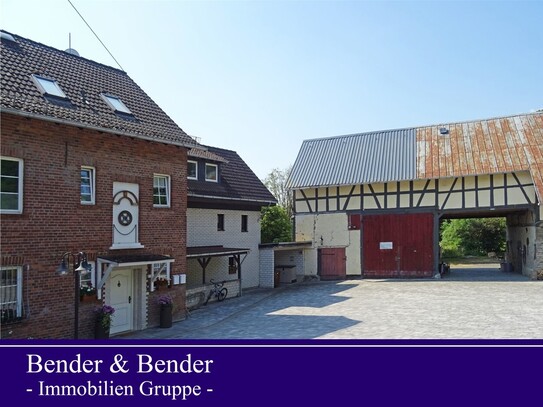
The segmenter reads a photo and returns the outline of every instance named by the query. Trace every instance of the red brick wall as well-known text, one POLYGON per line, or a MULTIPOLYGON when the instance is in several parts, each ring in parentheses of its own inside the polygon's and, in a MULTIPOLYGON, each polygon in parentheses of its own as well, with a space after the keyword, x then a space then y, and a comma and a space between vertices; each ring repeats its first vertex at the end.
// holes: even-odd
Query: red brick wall
MULTIPOLYGON (((167 254, 176 258, 171 269, 173 274, 186 273, 186 149, 174 146, 37 120, 1 114, 1 155, 24 159, 24 184, 23 213, 19 215, 1 215, 1 246, 0 253, 2 257, 19 256, 28 269, 23 272, 23 288, 25 315, 24 321, 0 326, 0 338, 71 338, 73 334, 74 282, 71 276, 59 277, 54 273, 65 251, 86 251, 90 256, 112 254, 167 254), (139 225, 139 240, 146 248, 133 250, 109 251, 112 241, 112 188, 115 181, 138 183, 140 190, 139 225), (80 205, 80 168, 83 164, 96 168, 96 205, 80 205), (171 176, 171 208, 153 208, 153 173, 167 174, 171 176)), ((89 306, 81 304, 80 317, 80 338, 92 337, 92 314, 89 306)), ((175 286, 170 290, 180 304, 184 304, 185 286, 175 286)), ((149 325, 158 325, 158 319, 149 315, 149 325)), ((177 320, 183 316, 184 307, 178 307, 177 320)), ((149 313, 155 305, 149 303, 149 313)))

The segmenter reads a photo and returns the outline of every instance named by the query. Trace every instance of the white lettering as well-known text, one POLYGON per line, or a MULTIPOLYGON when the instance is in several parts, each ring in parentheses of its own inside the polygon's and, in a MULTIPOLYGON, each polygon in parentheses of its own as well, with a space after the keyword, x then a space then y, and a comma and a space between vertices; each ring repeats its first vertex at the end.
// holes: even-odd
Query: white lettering
POLYGON ((138 368, 137 373, 148 373, 152 372, 161 373, 210 373, 210 366, 213 362, 213 360, 201 360, 199 359, 193 360, 191 354, 187 354, 185 359, 180 361, 174 360, 159 360, 153 361, 153 358, 147 354, 138 354, 138 368))
POLYGON ((64 360, 44 360, 40 355, 34 354, 27 354, 28 366, 27 373, 38 373, 42 372, 49 373, 100 373, 99 366, 104 362, 101 360, 81 360, 81 355, 77 353, 76 358, 70 361, 64 360))
POLYGON ((201 386, 197 385, 193 386, 187 385, 154 385, 152 381, 143 381, 140 385, 139 390, 142 395, 147 397, 152 396, 158 396, 169 397, 174 401, 179 397, 183 400, 190 396, 195 396, 197 397, 201 395, 201 386))

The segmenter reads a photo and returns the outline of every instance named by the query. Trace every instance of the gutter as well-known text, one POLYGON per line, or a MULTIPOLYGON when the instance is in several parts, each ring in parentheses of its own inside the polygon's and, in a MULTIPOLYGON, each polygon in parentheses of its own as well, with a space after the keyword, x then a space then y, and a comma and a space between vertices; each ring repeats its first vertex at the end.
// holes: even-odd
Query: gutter
POLYGON ((203 195, 187 193, 187 197, 191 197, 202 198, 220 200, 228 200, 244 202, 252 202, 265 204, 270 205, 277 205, 277 202, 271 201, 266 201, 254 199, 235 198, 229 197, 212 196, 208 195, 203 195))
POLYGON ((9 108, 2 107, 0 110, 1 113, 6 113, 28 118, 40 120, 82 128, 107 133, 141 139, 148 141, 150 141, 182 147, 189 148, 203 149, 195 140, 194 144, 174 142, 170 140, 161 140, 148 136, 120 131, 101 127, 88 125, 80 122, 75 122, 67 120, 50 117, 9 108))

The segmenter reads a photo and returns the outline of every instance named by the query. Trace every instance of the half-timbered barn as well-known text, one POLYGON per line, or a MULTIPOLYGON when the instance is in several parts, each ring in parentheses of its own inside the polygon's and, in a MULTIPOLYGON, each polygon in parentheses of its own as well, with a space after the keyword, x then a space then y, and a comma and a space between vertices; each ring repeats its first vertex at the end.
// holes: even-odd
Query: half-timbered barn
POLYGON ((507 245, 506 260, 513 270, 535 278, 543 268, 543 234, 540 204, 543 192, 543 112, 532 113, 491 119, 348 135, 304 141, 294 164, 288 184, 292 191, 294 203, 296 241, 312 241, 315 249, 311 259, 306 259, 306 270, 317 270, 322 279, 343 278, 347 276, 380 277, 433 277, 440 271, 439 224, 446 218, 505 217, 507 222, 507 245))

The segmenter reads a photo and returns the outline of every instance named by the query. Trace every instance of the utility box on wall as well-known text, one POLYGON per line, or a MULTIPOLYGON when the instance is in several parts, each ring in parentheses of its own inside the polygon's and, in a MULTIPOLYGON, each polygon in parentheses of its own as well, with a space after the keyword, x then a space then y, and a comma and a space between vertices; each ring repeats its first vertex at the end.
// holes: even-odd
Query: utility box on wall
POLYGON ((179 274, 177 275, 173 275, 173 284, 176 285, 182 284, 186 284, 186 274, 179 274))

